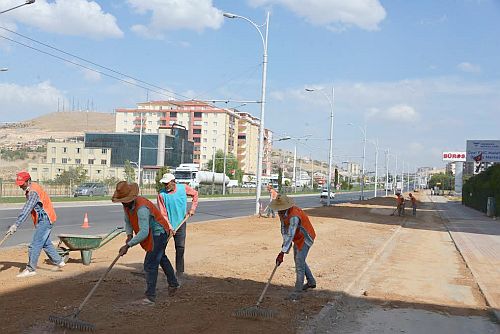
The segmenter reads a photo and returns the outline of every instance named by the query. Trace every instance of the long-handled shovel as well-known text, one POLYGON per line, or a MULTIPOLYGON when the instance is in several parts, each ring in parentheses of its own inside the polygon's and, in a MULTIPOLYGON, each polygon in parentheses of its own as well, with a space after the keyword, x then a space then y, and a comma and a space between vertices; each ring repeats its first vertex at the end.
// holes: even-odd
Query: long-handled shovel
POLYGON ((48 320, 60 326, 70 329, 76 329, 82 331, 95 331, 95 325, 78 319, 77 316, 82 310, 85 305, 93 294, 97 288, 113 267, 122 255, 118 255, 102 275, 99 280, 92 289, 74 313, 68 316, 60 316, 50 315, 48 320))
POLYGON ((182 227, 183 224, 185 224, 189 217, 187 214, 185 217, 177 227, 174 231, 174 233, 171 233, 169 235, 167 239, 167 243, 173 236, 176 231, 177 232, 180 227, 182 227))
POLYGON ((257 302, 254 306, 243 308, 233 312, 233 316, 240 318, 253 319, 257 320, 262 319, 270 319, 274 317, 277 312, 273 310, 262 308, 260 305, 268 288, 273 277, 279 265, 277 262, 268 280, 266 285, 261 294, 257 302))
POLYGON ((3 243, 3 242, 7 240, 10 236, 11 235, 13 234, 9 232, 8 231, 0 242, 0 247, 3 243))

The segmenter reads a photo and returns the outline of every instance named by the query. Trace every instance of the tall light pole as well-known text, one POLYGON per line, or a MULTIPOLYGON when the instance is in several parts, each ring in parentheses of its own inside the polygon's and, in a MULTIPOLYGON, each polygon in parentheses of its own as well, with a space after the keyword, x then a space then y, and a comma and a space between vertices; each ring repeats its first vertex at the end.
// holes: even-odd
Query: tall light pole
POLYGON ((0 11, 0 14, 2 14, 18 8, 26 5, 32 4, 36 1, 34 0, 26 0, 24 3, 14 7, 10 8, 6 10, 0 11))
POLYGON ((306 88, 305 91, 310 92, 318 91, 322 93, 328 101, 330 105, 330 131, 329 144, 328 171, 327 190, 328 194, 327 199, 327 206, 330 206, 331 199, 330 198, 331 187, 332 171, 332 167, 333 145, 334 119, 334 88, 332 85, 332 92, 331 99, 326 92, 322 89, 312 89, 306 88))
MULTIPOLYGON (((367 133, 366 129, 366 125, 365 123, 364 127, 358 126, 363 135, 363 144, 362 169, 361 184, 360 182, 361 188, 361 200, 364 200, 364 196, 365 168, 366 147, 367 137, 366 133, 367 133)), ((355 125, 352 123, 348 123, 348 125, 355 125)))
POLYGON ((385 161, 386 173, 385 190, 385 194, 386 198, 388 196, 388 192, 389 176, 389 169, 388 164, 389 160, 389 149, 386 149, 385 152, 385 161))
POLYGON ((374 197, 377 197, 378 179, 378 158, 379 150, 378 139, 375 140, 377 141, 372 141, 372 142, 375 146, 375 184, 374 193, 374 197))
POLYGON ((139 147, 138 164, 138 168, 137 183, 140 187, 141 185, 141 171, 142 151, 142 142, 143 122, 143 114, 141 110, 140 115, 140 124, 139 143, 139 147))
POLYGON ((250 23, 258 32, 261 38, 263 45, 263 65, 262 76, 261 103, 261 111, 260 118, 258 151, 257 174, 257 186, 256 193, 255 214, 259 214, 260 210, 260 202, 262 183, 262 170, 264 142, 265 111, 266 95, 266 84, 268 56, 267 54, 268 44, 269 18, 271 12, 267 12, 265 26, 266 28, 265 33, 265 37, 260 28, 263 27, 257 25, 251 20, 245 17, 239 15, 228 13, 223 13, 224 17, 233 19, 236 18, 242 19, 250 23))

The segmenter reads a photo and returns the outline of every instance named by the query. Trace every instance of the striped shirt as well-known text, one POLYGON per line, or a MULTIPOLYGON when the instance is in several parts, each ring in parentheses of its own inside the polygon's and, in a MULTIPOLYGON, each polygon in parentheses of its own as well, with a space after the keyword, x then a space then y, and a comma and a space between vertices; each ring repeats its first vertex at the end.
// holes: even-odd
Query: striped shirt
MULTIPOLYGON (((305 243, 310 247, 314 242, 312 238, 306 230, 300 223, 300 218, 296 216, 292 216, 289 221, 289 227, 286 226, 280 216, 281 224, 281 233, 283 238, 282 253, 289 253, 297 228, 304 234, 305 239, 305 243)), ((285 219, 288 217, 289 209, 285 213, 283 218, 285 219)))
POLYGON ((46 215, 42 205, 41 201, 37 192, 32 192, 27 189, 26 194, 27 200, 20 213, 15 223, 18 228, 22 223, 24 223, 34 209, 37 213, 38 217, 42 217, 42 215, 46 215))

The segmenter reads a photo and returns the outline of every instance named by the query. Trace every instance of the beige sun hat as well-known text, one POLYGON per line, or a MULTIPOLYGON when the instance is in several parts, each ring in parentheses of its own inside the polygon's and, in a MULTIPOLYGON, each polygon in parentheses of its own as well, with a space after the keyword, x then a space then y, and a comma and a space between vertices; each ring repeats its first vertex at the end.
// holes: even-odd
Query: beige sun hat
POLYGON ((161 178, 160 183, 164 183, 165 184, 171 182, 173 180, 175 180, 175 176, 173 174, 169 173, 165 173, 164 175, 163 173, 162 180, 161 178))
POLYGON ((283 194, 278 194, 278 195, 269 205, 269 207, 273 210, 279 211, 286 210, 290 208, 295 205, 294 201, 290 198, 287 196, 283 194))
POLYGON ((132 201, 137 198, 139 191, 139 186, 135 183, 129 183, 126 181, 121 181, 116 184, 116 189, 111 199, 113 203, 119 202, 123 203, 127 203, 132 201))

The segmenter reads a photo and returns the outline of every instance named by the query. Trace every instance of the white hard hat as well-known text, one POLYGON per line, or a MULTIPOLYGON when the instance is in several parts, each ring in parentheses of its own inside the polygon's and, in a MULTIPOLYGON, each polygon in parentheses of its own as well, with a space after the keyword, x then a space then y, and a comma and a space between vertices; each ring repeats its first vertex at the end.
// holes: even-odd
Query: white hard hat
POLYGON ((173 174, 169 173, 165 173, 164 175, 163 173, 162 180, 161 178, 160 183, 164 183, 165 184, 171 182, 173 180, 175 180, 175 176, 173 174))

